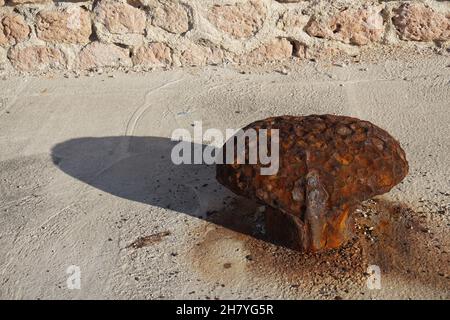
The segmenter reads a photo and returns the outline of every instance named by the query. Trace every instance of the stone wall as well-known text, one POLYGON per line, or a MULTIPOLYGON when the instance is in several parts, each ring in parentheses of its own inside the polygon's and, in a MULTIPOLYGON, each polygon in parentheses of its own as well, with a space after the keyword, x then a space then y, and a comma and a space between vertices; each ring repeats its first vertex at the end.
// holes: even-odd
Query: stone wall
POLYGON ((100 68, 145 69, 227 63, 244 64, 257 64, 288 59, 319 58, 334 52, 342 52, 355 56, 361 48, 373 45, 397 46, 418 43, 428 46, 447 46, 450 39, 450 1, 377 1, 355 0, 177 0, 98 0, 94 1, 10 0, 0 0, 0 65, 3 70, 14 70, 24 72, 37 72, 51 69, 74 70, 90 70, 100 68))

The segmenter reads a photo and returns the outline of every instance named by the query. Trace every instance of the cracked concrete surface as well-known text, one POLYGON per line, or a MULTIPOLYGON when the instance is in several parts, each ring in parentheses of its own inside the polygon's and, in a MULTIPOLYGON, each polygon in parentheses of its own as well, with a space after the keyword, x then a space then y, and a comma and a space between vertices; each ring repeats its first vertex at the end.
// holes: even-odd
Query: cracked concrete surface
POLYGON ((449 298, 450 134, 450 70, 448 57, 436 56, 405 60, 387 60, 378 64, 360 63, 343 67, 305 62, 287 74, 254 70, 244 73, 225 68, 190 69, 155 73, 73 78, 10 78, 0 82, 0 298, 22 299, 126 298, 220 298, 289 298, 359 299, 382 298, 449 298), (238 128, 255 120, 274 115, 336 113, 368 120, 387 130, 400 141, 406 152, 411 167, 409 176, 390 193, 358 208, 357 233, 351 243, 340 250, 312 255, 299 254, 266 242, 261 227, 261 208, 231 194, 215 182, 213 167, 202 165, 173 165, 169 158, 172 144, 168 139, 175 128, 190 128, 193 121, 202 120, 204 128, 238 128), (380 266, 382 289, 372 291, 366 287, 367 267, 373 264, 380 266), (81 269, 81 290, 68 290, 66 268, 75 264, 81 269))

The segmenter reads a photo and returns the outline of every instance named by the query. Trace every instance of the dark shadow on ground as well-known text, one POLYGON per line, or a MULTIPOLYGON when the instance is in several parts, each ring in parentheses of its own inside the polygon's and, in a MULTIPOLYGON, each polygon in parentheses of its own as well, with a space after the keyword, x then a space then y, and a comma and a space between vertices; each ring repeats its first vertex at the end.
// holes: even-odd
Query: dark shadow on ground
MULTIPOLYGON (((215 165, 195 164, 185 164, 175 165, 171 160, 171 150, 178 143, 167 138, 155 137, 116 136, 113 137, 88 137, 69 140, 54 146, 51 153, 53 162, 65 173, 103 191, 123 198, 177 211, 190 215, 200 217, 206 216, 208 208, 207 200, 211 198, 215 203, 224 196, 224 188, 215 179, 215 165)), ((195 145, 189 143, 190 148, 195 145)))
MULTIPOLYGON (((168 209, 213 222, 229 229, 261 238, 260 229, 261 222, 255 221, 257 213, 257 204, 249 200, 237 197, 216 181, 215 176, 215 165, 197 164, 174 164, 171 159, 172 148, 178 143, 167 138, 158 137, 112 136, 110 137, 88 137, 73 139, 55 145, 51 152, 52 160, 63 172, 96 188, 119 197, 168 209), (233 205, 237 200, 239 204, 233 205)), ((187 143, 192 150, 191 163, 193 163, 193 149, 198 147, 203 149, 207 146, 187 143)), ((260 219, 263 214, 259 213, 260 219)))

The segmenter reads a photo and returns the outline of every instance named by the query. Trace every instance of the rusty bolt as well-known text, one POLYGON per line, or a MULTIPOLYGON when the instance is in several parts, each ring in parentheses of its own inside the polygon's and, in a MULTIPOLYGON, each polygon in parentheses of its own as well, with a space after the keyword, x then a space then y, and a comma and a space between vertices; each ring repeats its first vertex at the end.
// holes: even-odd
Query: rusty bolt
MULTIPOLYGON (((389 191, 408 174, 408 164, 404 152, 399 143, 387 132, 369 122, 345 116, 327 115, 312 115, 308 116, 280 116, 254 122, 242 129, 254 129, 257 133, 261 129, 279 129, 279 168, 277 173, 272 175, 261 175, 260 167, 265 167, 258 160, 256 164, 239 164, 236 160, 238 151, 234 150, 234 163, 217 164, 217 180, 235 193, 267 205, 265 220, 267 235, 272 241, 296 250, 308 252, 338 247, 346 241, 351 233, 349 217, 360 202, 389 191)), ((225 143, 223 149, 225 157, 227 152, 225 143)), ((247 142, 246 157, 249 145, 247 142)))

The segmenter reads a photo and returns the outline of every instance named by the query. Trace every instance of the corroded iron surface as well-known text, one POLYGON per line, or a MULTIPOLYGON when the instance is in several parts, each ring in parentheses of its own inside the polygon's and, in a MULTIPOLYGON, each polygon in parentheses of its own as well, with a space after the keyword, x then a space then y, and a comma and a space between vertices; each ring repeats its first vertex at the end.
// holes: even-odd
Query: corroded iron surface
MULTIPOLYGON (((369 122, 350 117, 330 115, 312 115, 303 117, 283 116, 270 118, 249 124, 243 129, 279 129, 279 171, 272 175, 261 175, 261 163, 251 164, 237 164, 235 155, 235 164, 217 164, 217 180, 237 194, 254 199, 269 206, 266 212, 266 231, 268 236, 279 243, 300 251, 313 251, 338 247, 347 239, 350 231, 348 219, 357 204, 376 195, 386 193, 403 179, 408 174, 408 164, 403 150, 395 139, 385 131, 369 122)), ((248 161, 248 151, 245 157, 248 161)), ((228 153, 225 147, 224 154, 228 153)))

